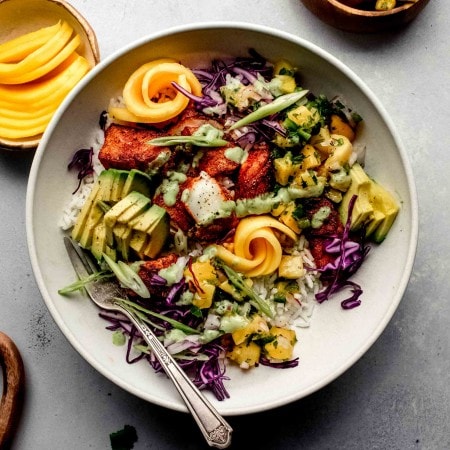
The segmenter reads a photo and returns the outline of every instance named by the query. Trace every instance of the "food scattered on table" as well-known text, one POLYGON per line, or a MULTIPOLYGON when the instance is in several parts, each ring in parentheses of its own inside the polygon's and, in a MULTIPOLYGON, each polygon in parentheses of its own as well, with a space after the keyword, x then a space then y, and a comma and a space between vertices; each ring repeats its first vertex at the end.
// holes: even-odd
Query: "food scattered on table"
POLYGON ((138 441, 138 438, 136 430, 133 426, 129 425, 125 425, 123 429, 117 431, 110 434, 110 438, 111 450, 130 450, 134 448, 134 444, 138 441))

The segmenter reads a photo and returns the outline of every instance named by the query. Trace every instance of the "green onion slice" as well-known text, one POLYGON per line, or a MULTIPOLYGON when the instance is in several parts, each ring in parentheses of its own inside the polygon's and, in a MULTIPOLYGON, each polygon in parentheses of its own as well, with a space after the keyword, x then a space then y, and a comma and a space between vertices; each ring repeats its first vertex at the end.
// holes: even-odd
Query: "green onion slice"
POLYGON ((195 132, 190 136, 165 136, 152 139, 148 143, 155 146, 171 146, 183 144, 190 144, 201 147, 219 147, 227 145, 227 141, 222 139, 223 131, 216 128, 209 124, 204 124, 195 132))
POLYGON ((122 285, 132 290, 142 298, 150 298, 150 293, 148 289, 142 280, 132 267, 122 261, 115 262, 114 260, 104 253, 103 252, 103 257, 105 261, 108 265, 111 270, 116 276, 122 285))
POLYGON ((245 282, 241 275, 237 272, 232 269, 222 261, 216 258, 216 261, 220 268, 222 268, 230 282, 234 287, 248 296, 253 303, 255 307, 265 314, 270 318, 274 318, 275 314, 272 307, 271 303, 261 297, 249 286, 245 282))
POLYGON ((283 95, 278 97, 272 102, 268 104, 262 106, 236 122, 228 130, 233 130, 252 123, 259 120, 281 111, 285 109, 294 104, 307 95, 309 91, 307 90, 303 90, 296 92, 292 93, 283 95))

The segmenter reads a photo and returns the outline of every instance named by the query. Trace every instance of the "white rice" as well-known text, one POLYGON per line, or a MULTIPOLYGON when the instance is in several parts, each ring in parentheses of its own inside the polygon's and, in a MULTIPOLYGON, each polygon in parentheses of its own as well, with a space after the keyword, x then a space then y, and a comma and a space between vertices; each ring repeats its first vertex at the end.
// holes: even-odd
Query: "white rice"
MULTIPOLYGON (((286 303, 276 303, 276 310, 275 317, 269 320, 270 325, 289 328, 292 327, 304 328, 309 327, 315 303, 315 294, 321 289, 321 285, 318 272, 314 270, 316 267, 313 261, 313 258, 308 248, 308 243, 305 237, 301 235, 292 255, 301 255, 306 272, 304 276, 295 280, 298 286, 298 292, 288 296, 286 303)), ((270 276, 259 278, 254 280, 253 289, 263 298, 271 301, 278 292, 274 284, 278 274, 274 274, 270 276)))
POLYGON ((64 208, 60 219, 57 225, 65 231, 71 229, 75 224, 78 216, 91 191, 97 176, 105 169, 97 157, 104 140, 104 134, 102 130, 97 131, 92 142, 93 154, 92 161, 94 172, 93 174, 88 176, 83 179, 77 192, 71 196, 70 200, 64 208))

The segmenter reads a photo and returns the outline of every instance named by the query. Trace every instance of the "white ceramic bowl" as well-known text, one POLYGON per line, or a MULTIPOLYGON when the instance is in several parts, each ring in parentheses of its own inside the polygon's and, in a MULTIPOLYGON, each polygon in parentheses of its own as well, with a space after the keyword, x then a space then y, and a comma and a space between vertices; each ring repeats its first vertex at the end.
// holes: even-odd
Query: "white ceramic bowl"
POLYGON ((300 364, 296 369, 280 370, 262 367, 246 372, 230 366, 227 372, 231 379, 226 385, 232 398, 221 402, 213 401, 223 415, 236 415, 257 412, 280 406, 301 398, 328 384, 350 367, 366 352, 386 327, 401 299, 408 282, 416 249, 418 220, 415 186, 405 152, 383 107, 362 81, 338 60, 319 48, 297 37, 278 31, 248 24, 213 23, 187 26, 158 33, 130 45, 103 61, 87 75, 64 102, 46 131, 36 153, 31 171, 27 196, 27 235, 32 266, 44 300, 54 319, 71 344, 88 362, 106 377, 129 392, 149 401, 176 410, 186 410, 170 382, 162 375, 158 375, 146 364, 128 365, 124 358, 124 348, 114 346, 109 332, 88 299, 80 295, 77 301, 58 296, 57 290, 73 281, 74 274, 63 245, 63 233, 57 225, 62 209, 69 199, 75 183, 74 177, 66 172, 67 163, 75 150, 89 145, 98 130, 98 116, 107 106, 109 99, 119 93, 131 71, 142 63, 161 57, 173 57, 188 65, 222 54, 246 56, 248 48, 254 48, 270 60, 285 58, 301 69, 303 85, 318 94, 343 95, 364 118, 366 124, 358 138, 367 144, 366 166, 370 174, 396 194, 402 206, 399 216, 384 243, 371 251, 363 267, 354 278, 364 288, 361 307, 348 311, 341 309, 339 297, 316 307, 311 327, 300 331, 297 348, 300 364))

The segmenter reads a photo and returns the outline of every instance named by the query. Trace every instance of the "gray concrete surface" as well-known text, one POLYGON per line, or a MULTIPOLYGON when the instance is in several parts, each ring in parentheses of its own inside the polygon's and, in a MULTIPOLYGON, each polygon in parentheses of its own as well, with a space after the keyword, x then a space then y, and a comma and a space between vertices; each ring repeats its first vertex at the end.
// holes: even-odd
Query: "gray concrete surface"
MULTIPOLYGON (((289 449, 450 449, 450 351, 449 237, 450 109, 450 30, 450 1, 433 0, 411 25, 397 32, 369 35, 355 35, 334 29, 320 22, 297 0, 260 1, 254 0, 148 1, 128 0, 72 0, 72 4, 90 21, 96 31, 103 59, 124 45, 151 32, 186 23, 216 20, 244 21, 263 24, 293 33, 318 45, 339 58, 360 76, 377 95, 394 121, 407 150, 416 178, 420 211, 420 237, 414 269, 408 288, 398 310, 383 334, 362 359, 334 382, 307 398, 284 407, 254 415, 229 418, 235 430, 234 448, 289 449)), ((109 434, 128 424, 135 426, 139 439, 134 449, 196 449, 205 447, 189 416, 164 409, 140 400, 117 387, 99 374, 73 350, 48 313, 35 283, 28 256, 25 225, 25 200, 28 175, 33 154, 0 153, 0 329, 12 337, 22 352, 27 372, 27 388, 25 405, 12 450, 47 449, 109 449, 109 434)))

